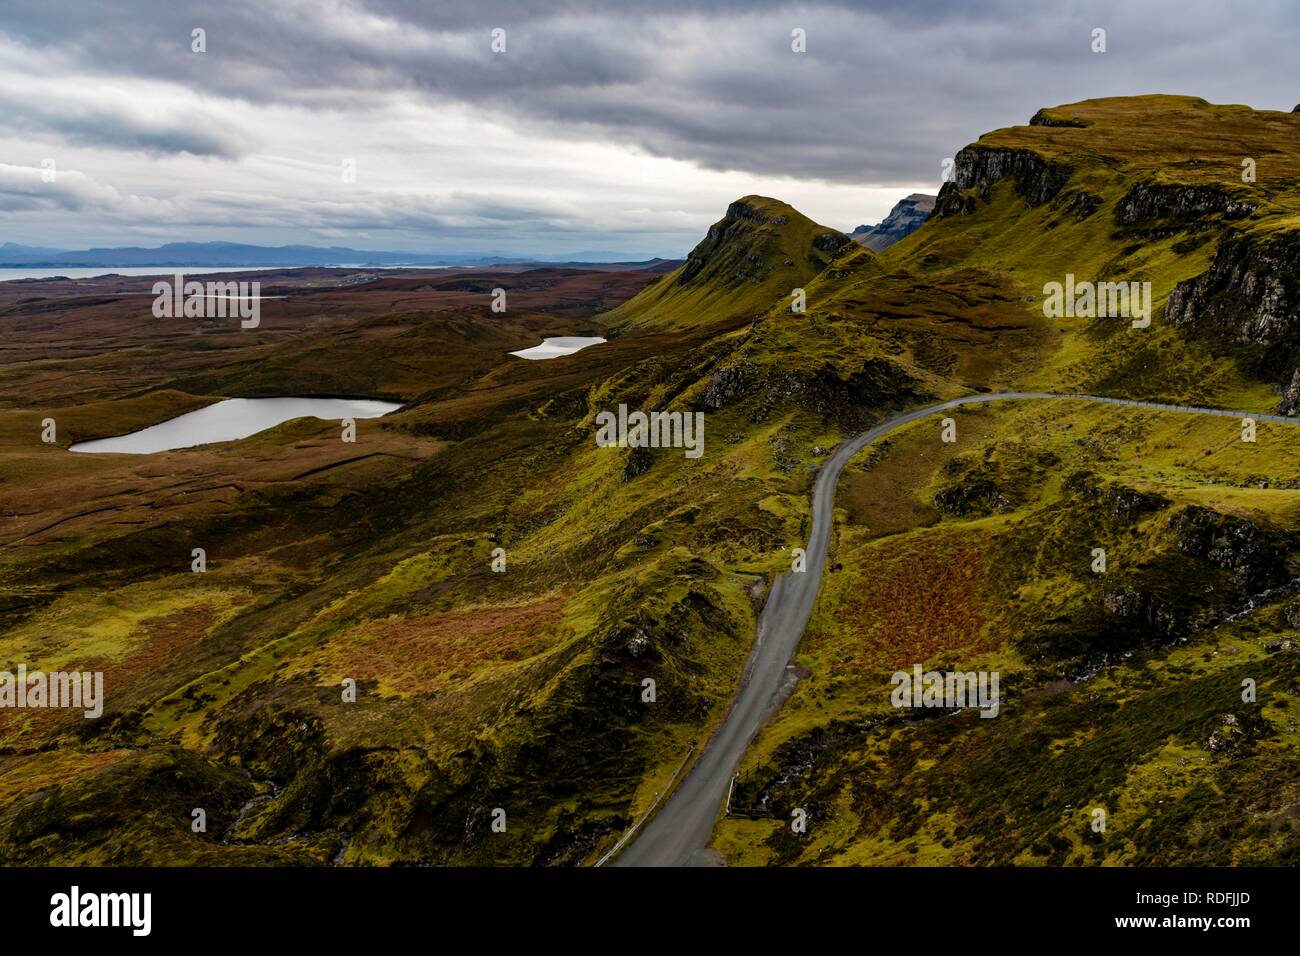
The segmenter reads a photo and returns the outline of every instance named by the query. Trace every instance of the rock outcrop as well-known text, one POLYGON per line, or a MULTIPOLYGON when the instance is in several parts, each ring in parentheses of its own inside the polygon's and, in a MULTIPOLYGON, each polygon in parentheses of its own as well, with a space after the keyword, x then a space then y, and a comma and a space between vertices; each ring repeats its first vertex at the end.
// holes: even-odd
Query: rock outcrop
POLYGON ((1169 517, 1167 527, 1175 535, 1175 545, 1179 552, 1205 561, 1225 571, 1229 571, 1254 593, 1287 581, 1286 557, 1292 543, 1290 537, 1266 525, 1192 504, 1169 517))
POLYGON ((934 506, 942 513, 959 517, 966 517, 974 515, 985 515, 997 512, 1004 512, 1010 509, 1011 503, 1002 490, 993 480, 983 477, 968 479, 939 490, 934 497, 934 506))
POLYGON ((1034 126, 1060 127, 1067 128, 1086 128, 1088 124, 1079 118, 1059 117, 1053 116, 1048 109, 1044 108, 1039 110, 1030 120, 1029 125, 1034 126))
POLYGON ((943 185, 937 199, 934 214, 940 218, 953 215, 966 215, 974 212, 976 196, 986 201, 990 200, 992 185, 1004 179, 1014 179, 1016 193, 1031 207, 1039 206, 1054 199, 1072 175, 1072 167, 1047 160, 1028 149, 992 148, 973 144, 960 150, 955 158, 953 179, 943 185))
POLYGON ((764 421, 781 408, 799 404, 847 427, 856 428, 873 419, 880 409, 915 403, 928 397, 922 385, 897 364, 886 359, 872 357, 845 378, 829 365, 811 373, 779 369, 744 361, 714 370, 699 402, 706 411, 716 411, 744 403, 750 421, 764 421))
POLYGON ((1115 222, 1121 227, 1129 228, 1160 222, 1181 227, 1208 227, 1223 221, 1231 221, 1245 218, 1257 210, 1259 206, 1248 202, 1222 187, 1143 183, 1131 188, 1115 207, 1115 222))

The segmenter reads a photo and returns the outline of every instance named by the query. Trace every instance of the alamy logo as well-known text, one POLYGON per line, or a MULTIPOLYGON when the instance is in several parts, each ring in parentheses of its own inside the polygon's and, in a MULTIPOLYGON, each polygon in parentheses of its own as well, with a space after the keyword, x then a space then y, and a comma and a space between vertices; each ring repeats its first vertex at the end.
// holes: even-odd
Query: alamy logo
POLYGON ((998 671, 960 672, 923 672, 921 664, 915 664, 911 673, 901 671, 895 672, 890 683, 896 685, 891 695, 891 703, 896 708, 922 707, 951 709, 978 708, 982 718, 996 717, 1000 709, 999 676, 998 671))
POLYGON ((136 937, 148 936, 151 931, 151 893, 82 893, 77 885, 73 885, 68 893, 56 893, 51 898, 50 925, 56 927, 130 927, 136 937))
POLYGON ((1073 273, 1066 275, 1064 283, 1049 281, 1043 286, 1043 315, 1048 318, 1072 317, 1133 318, 1132 327, 1138 329, 1148 328, 1151 321, 1151 282, 1076 282, 1073 273))
POLYGON ((704 437, 704 412, 629 412, 626 404, 619 404, 617 413, 606 411, 596 414, 595 421, 598 428, 596 439, 597 447, 615 447, 684 448, 686 458, 695 459, 703 453, 704 437))
POLYGON ((19 665, 17 675, 9 671, 0 671, 0 708, 66 708, 83 709, 84 716, 89 719, 99 718, 103 711, 103 672, 28 672, 25 665, 19 665))
POLYGON ((260 323, 260 281, 201 282, 197 281, 185 281, 184 273, 177 271, 173 281, 161 280, 152 285, 152 293, 155 297, 152 308, 154 318, 214 318, 239 317, 241 328, 257 328, 260 323))

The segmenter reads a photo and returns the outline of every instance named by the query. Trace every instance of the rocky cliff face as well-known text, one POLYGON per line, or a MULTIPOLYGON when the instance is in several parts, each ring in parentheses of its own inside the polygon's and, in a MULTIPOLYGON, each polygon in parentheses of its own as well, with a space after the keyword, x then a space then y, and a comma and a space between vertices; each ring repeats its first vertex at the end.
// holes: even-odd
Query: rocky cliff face
POLYGON ((1120 227, 1140 227, 1162 222, 1173 227, 1206 227, 1221 221, 1231 221, 1245 218, 1258 209, 1257 205, 1244 200, 1226 189, 1215 186, 1190 186, 1175 184, 1143 184, 1131 188, 1115 207, 1115 220, 1120 227))
MULTIPOLYGON (((1178 284, 1169 297, 1165 318, 1191 336, 1211 340, 1240 351, 1249 369, 1275 383, 1282 397, 1278 410, 1285 415, 1300 412, 1300 232, 1288 231, 1261 237, 1238 226, 1260 211, 1262 201, 1241 188, 1221 185, 1137 182, 1114 205, 1115 238, 1132 237, 1150 241, 1186 233, 1224 233, 1209 271, 1178 284)), ((1073 168, 1027 149, 975 145, 957 153, 953 180, 943 185, 935 207, 935 218, 973 214, 981 199, 988 201, 994 184, 1011 178, 1016 193, 1031 208, 1051 203, 1079 222, 1093 215, 1103 204, 1101 197, 1067 186, 1073 168)), ((1081 126, 1075 122, 1043 114, 1031 126, 1081 126)))
POLYGON ((1300 233, 1289 232, 1265 240, 1235 235, 1222 240, 1208 271, 1178 284, 1168 297, 1166 320, 1189 333, 1242 348, 1252 368, 1278 385, 1283 397, 1278 409, 1283 415, 1300 411, 1300 233))
POLYGON ((882 251, 918 229, 928 218, 934 209, 937 197, 918 193, 910 195, 896 204, 887 217, 875 226, 859 226, 852 234, 853 239, 873 251, 882 251))
POLYGON ((1072 174, 1071 167, 1046 160, 1032 150, 986 147, 973 144, 960 150, 955 158, 954 178, 943 185, 937 199, 934 214, 940 218, 955 215, 966 215, 975 211, 976 194, 968 192, 974 188, 981 199, 989 200, 992 185, 1003 179, 1014 178, 1016 192, 1030 207, 1042 205, 1056 197, 1072 174))

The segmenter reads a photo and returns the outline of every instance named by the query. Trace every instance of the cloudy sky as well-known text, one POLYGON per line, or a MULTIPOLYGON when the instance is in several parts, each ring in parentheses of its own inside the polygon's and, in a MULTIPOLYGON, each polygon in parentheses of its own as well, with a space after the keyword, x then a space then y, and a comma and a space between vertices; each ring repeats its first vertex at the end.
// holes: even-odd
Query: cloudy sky
POLYGON ((587 250, 676 257, 689 249, 732 199, 749 192, 781 197, 825 225, 846 229, 877 220, 905 193, 938 189, 942 160, 989 129, 1026 122, 1037 108, 1099 96, 1169 91, 1287 111, 1300 102, 1299 12, 1295 4, 1257 0, 1238 6, 1215 0, 1131 0, 1071 3, 928 0, 806 4, 649 0, 496 3, 486 0, 224 0, 220 2, 2 0, 0 15, 0 241, 63 247, 216 240, 561 256, 587 250), (1092 53, 1092 30, 1106 29, 1106 53, 1092 53), (791 51, 794 29, 806 34, 806 53, 791 51), (205 30, 206 52, 193 52, 195 29, 205 30), (497 29, 504 31, 504 53, 492 49, 497 29))

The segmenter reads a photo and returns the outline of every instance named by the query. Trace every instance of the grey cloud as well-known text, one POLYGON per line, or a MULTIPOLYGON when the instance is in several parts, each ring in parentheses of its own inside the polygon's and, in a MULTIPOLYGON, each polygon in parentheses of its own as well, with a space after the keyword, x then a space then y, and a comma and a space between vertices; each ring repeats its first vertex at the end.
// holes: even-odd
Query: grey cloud
MULTIPOLYGON (((75 214, 84 223, 113 223, 116 227, 154 232, 226 229, 237 223, 241 228, 287 228, 350 236, 367 231, 421 239, 420 245, 431 250, 464 248, 465 244, 480 241, 498 249, 520 248, 519 243, 532 243, 535 251, 557 238, 572 237, 588 241, 590 225, 580 213, 541 201, 507 202, 493 196, 458 190, 444 196, 399 192, 372 193, 359 189, 344 199, 286 197, 258 192, 199 194, 172 201, 123 193, 78 171, 56 170, 54 181, 46 182, 41 168, 0 164, 0 211, 13 214, 59 211, 75 214), (430 235, 440 237, 434 243, 426 241, 430 235)), ((645 230, 615 230, 605 233, 613 241, 625 236, 634 242, 645 239, 645 230)))
POLYGON ((155 154, 183 153, 223 158, 234 158, 247 148, 248 142, 239 132, 238 127, 228 130, 210 124, 188 129, 183 123, 148 124, 136 122, 134 117, 121 113, 98 113, 91 115, 71 115, 17 108, 0 93, 0 109, 6 109, 11 128, 36 134, 56 134, 72 145, 106 146, 155 154))
MULTIPOLYGON (((300 104, 312 108, 411 91, 435 101, 458 102, 551 134, 582 133, 714 168, 851 183, 898 184, 932 177, 940 160, 990 128, 1026 121, 1037 107, 1095 96, 1168 90, 1284 108, 1300 96, 1300 71, 1293 54, 1298 13, 1279 5, 1256 5, 1246 17, 1210 0, 1080 4, 915 2, 790 4, 660 2, 602 3, 373 2, 178 4, 78 4, 75 18, 45 2, 11 1, 3 30, 32 44, 74 51, 101 70, 183 81, 192 90, 238 100, 300 104), (498 25, 508 30, 508 53, 496 57, 488 51, 489 30, 498 25), (1091 27, 1107 27, 1110 51, 1102 56, 1088 52, 1091 27), (191 54, 188 31, 196 25, 208 30, 208 54, 191 54), (790 53, 789 30, 796 25, 808 30, 808 54, 790 53), (1259 90, 1277 91, 1262 103, 1259 90)), ((78 141, 227 155, 249 147, 203 129, 133 128, 114 117, 44 116, 34 107, 18 105, 11 119, 56 130, 78 141)))
MULTIPOLYGON (((487 0, 235 0, 204 2, 6 0, 0 20, 0 140, 9 146, 0 166, 0 208, 36 242, 76 243, 58 229, 116 239, 120 232, 187 238, 247 230, 260 236, 373 235, 381 246, 415 248, 562 248, 569 242, 670 252, 687 250, 732 197, 679 196, 660 180, 638 183, 633 160, 597 198, 584 198, 585 182, 528 155, 529 141, 550 147, 559 164, 574 141, 621 144, 709 169, 811 182, 908 188, 938 182, 941 161, 989 129, 1025 122, 1038 107, 1106 95, 1172 91, 1284 110, 1300 101, 1300 70, 1294 54, 1300 10, 1267 0, 1237 12, 1214 0, 1104 0, 1064 3, 954 0, 808 3, 677 0, 502 2, 487 0), (451 104, 513 132, 480 174, 472 165, 439 166, 440 129, 419 123, 459 113, 423 109, 451 104), (43 147, 92 147, 68 160, 86 168, 46 187, 32 178, 43 147), (338 157, 356 156, 368 175, 356 189, 338 190, 338 157), (498 25, 508 30, 508 53, 491 55, 488 33, 498 25), (790 53, 789 32, 798 25, 808 32, 808 54, 790 53), (1088 52, 1093 27, 1108 30, 1108 53, 1088 52), (190 52, 190 30, 207 29, 208 53, 190 52), (381 156, 368 166, 366 136, 373 127, 381 156)), ((818 217, 848 228, 865 219, 847 208, 818 217)), ((492 150, 494 131, 479 123, 468 146, 492 150)), ((662 176, 662 164, 647 164, 647 177, 662 176)))

